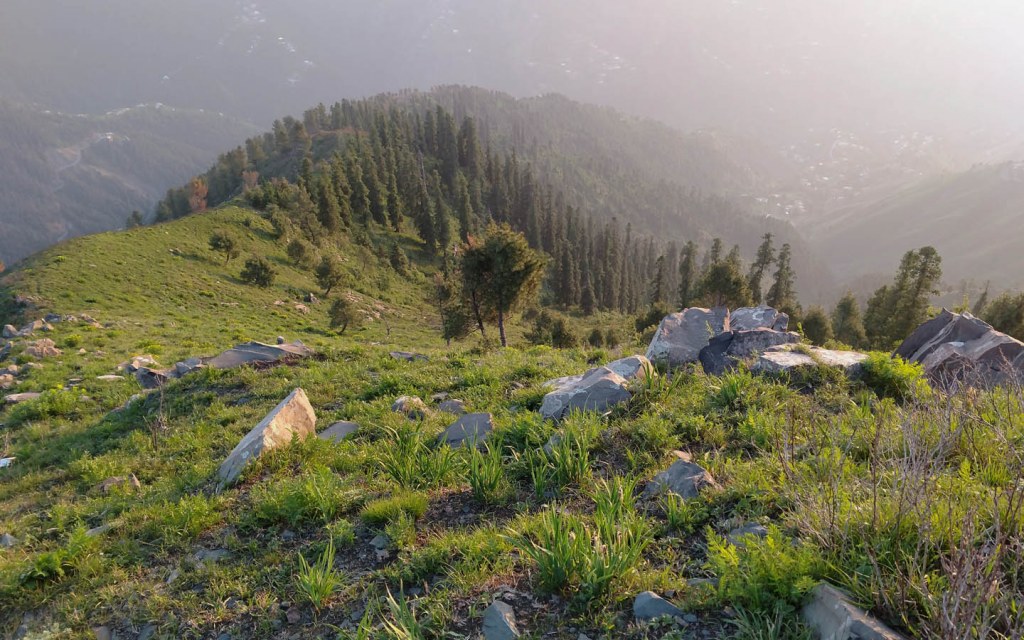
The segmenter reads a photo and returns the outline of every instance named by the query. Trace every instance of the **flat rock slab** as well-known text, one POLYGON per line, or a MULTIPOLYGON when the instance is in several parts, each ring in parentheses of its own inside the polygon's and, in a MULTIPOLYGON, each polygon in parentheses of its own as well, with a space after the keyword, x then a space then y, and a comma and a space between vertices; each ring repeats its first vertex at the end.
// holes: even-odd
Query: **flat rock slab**
POLYGON ((665 493, 673 493, 684 499, 694 498, 706 488, 718 486, 711 474, 698 465, 692 462, 689 454, 679 451, 674 451, 676 460, 669 468, 655 476, 645 487, 644 495, 650 497, 665 493))
POLYGON ((730 330, 730 311, 722 306, 713 309, 691 308, 666 316, 659 325, 646 353, 646 358, 652 362, 663 363, 673 368, 697 361, 701 350, 709 344, 710 338, 730 330))
POLYGON ((338 443, 350 437, 358 431, 359 427, 357 423, 346 421, 340 421, 332 424, 326 429, 318 434, 319 439, 329 440, 338 443))
POLYGON ((486 640, 510 640, 521 637, 517 627, 514 611, 511 606, 501 601, 496 600, 485 610, 483 618, 483 635, 486 640))
POLYGON ((297 341, 290 344, 271 345, 257 342, 252 342, 241 344, 214 357, 202 361, 206 366, 216 369, 230 369, 254 363, 271 363, 290 358, 305 358, 314 355, 314 351, 305 346, 301 342, 297 341))
POLYGON ((493 416, 489 413, 470 413, 462 416, 439 436, 439 442, 455 447, 464 446, 474 446, 483 443, 493 430, 493 416))
POLYGON ((393 351, 389 353, 391 358, 408 362, 423 361, 428 361, 429 359, 426 355, 411 352, 397 351, 393 351))
POLYGON ((646 591, 636 596, 633 605, 633 611, 635 619, 646 621, 668 616, 674 618, 683 616, 684 612, 680 609, 658 595, 650 591, 646 591))
POLYGON ((758 523, 748 523, 744 525, 733 529, 726 535, 727 541, 737 547, 744 547, 749 536, 757 538, 765 538, 768 534, 767 528, 758 523))
POLYGON ((279 404, 239 442, 219 468, 217 476, 221 487, 233 484, 239 477, 247 464, 267 451, 291 444, 293 437, 303 439, 316 434, 316 415, 303 389, 297 388, 279 404))
POLYGON ((778 374, 791 372, 801 368, 824 366, 841 369, 848 377, 859 377, 863 371, 863 364, 868 358, 867 354, 853 351, 840 351, 802 345, 783 345, 770 348, 764 352, 752 366, 751 371, 757 373, 778 374))
POLYGON ((826 583, 821 583, 812 590, 810 601, 803 607, 801 614, 806 624, 813 629, 820 638, 831 640, 904 640, 904 636, 892 630, 853 604, 845 593, 826 583))
POLYGON ((560 420, 574 410, 603 412, 618 404, 628 401, 632 397, 628 388, 630 381, 656 374, 653 367, 646 357, 637 355, 611 362, 604 366, 592 369, 583 374, 554 379, 546 382, 544 386, 552 389, 544 398, 539 412, 545 419, 560 420))
POLYGON ((12 405, 34 400, 40 397, 43 394, 36 392, 27 392, 23 393, 19 393, 7 395, 3 401, 7 404, 12 405))

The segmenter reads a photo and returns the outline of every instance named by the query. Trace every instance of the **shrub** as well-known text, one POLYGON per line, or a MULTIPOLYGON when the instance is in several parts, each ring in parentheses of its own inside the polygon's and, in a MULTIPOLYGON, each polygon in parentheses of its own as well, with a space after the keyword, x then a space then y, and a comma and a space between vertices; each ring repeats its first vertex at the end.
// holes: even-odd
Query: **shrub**
POLYGON ((579 344, 579 338, 573 330, 564 316, 547 310, 542 310, 534 320, 533 329, 525 335, 532 344, 539 345, 549 345, 556 348, 573 348, 579 344))
POLYGON ((334 300, 330 308, 329 314, 331 328, 339 329, 342 334, 350 325, 357 327, 360 322, 361 317, 358 311, 355 307, 348 299, 342 297, 334 300))
POLYGON ((587 339, 588 344, 592 347, 597 348, 604 346, 605 341, 604 336, 599 328, 594 328, 589 335, 587 339))
POLYGON ((906 399, 918 392, 927 392, 927 384, 923 377, 923 370, 920 365, 908 362, 898 357, 892 357, 884 353, 876 352, 870 354, 863 366, 862 382, 880 396, 901 399, 906 399))
POLYGON ((78 393, 72 390, 51 390, 42 393, 38 398, 17 404, 10 410, 6 421, 8 426, 12 428, 33 420, 38 420, 53 417, 62 417, 69 418, 77 415, 81 408, 81 401, 78 393))
POLYGON ((240 275, 243 282, 265 288, 271 286, 276 276, 276 271, 270 263, 264 258, 257 256, 253 256, 247 260, 240 275))
POLYGON ((308 267, 312 258, 312 250, 308 243, 300 239, 296 238, 289 243, 286 250, 288 256, 296 265, 304 268, 308 267))
POLYGON ((644 312, 637 316, 634 323, 637 333, 643 333, 650 328, 658 325, 665 316, 671 313, 671 309, 663 302, 655 302, 644 312))
POLYGON ((225 257, 225 264, 239 255, 238 243, 235 237, 227 231, 220 230, 213 233, 209 239, 209 245, 211 250, 215 252, 223 253, 225 257))
POLYGON ((425 514, 428 504, 428 500, 423 494, 408 492, 393 495, 387 498, 377 499, 366 504, 362 510, 360 516, 369 525, 382 527, 394 521, 404 514, 416 520, 425 514))
POLYGON ((605 346, 609 348, 613 348, 618 347, 621 341, 617 331, 613 328, 608 328, 605 335, 605 346))
POLYGON ((816 549, 806 542, 795 544, 784 536, 777 527, 769 527, 768 536, 760 540, 748 538, 743 548, 737 547, 709 530, 708 535, 708 565, 719 578, 718 593, 723 601, 755 611, 773 611, 781 602, 791 614, 800 606, 805 595, 820 580, 823 563, 816 549))
POLYGON ((79 528, 71 533, 66 544, 54 550, 41 553, 35 557, 31 565, 22 574, 20 579, 23 584, 33 585, 45 582, 58 581, 76 569, 83 560, 95 553, 98 543, 97 539, 87 535, 84 528, 79 528))

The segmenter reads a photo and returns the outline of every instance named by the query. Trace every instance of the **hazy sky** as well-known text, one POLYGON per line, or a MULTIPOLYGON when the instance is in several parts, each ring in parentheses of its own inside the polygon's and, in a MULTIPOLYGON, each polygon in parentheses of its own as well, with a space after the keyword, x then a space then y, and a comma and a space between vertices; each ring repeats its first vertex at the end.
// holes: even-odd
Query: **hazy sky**
POLYGON ((473 83, 521 94, 556 91, 658 117, 686 127, 718 126, 746 128, 865 123, 875 125, 1018 129, 1024 108, 1024 3, 1007 1, 925 0, 646 0, 523 0, 4 0, 0 9, 0 92, 7 97, 50 104, 61 109, 91 111, 153 100, 219 109, 262 120, 307 106, 313 101, 444 83, 473 83))

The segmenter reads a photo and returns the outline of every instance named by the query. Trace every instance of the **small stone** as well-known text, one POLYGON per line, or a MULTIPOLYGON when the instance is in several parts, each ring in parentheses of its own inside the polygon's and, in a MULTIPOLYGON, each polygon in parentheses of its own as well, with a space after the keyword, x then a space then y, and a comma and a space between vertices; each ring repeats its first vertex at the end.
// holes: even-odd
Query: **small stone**
POLYGON ((485 610, 483 618, 483 633, 485 640, 509 640, 520 637, 516 624, 514 611, 511 606, 501 601, 496 601, 485 610))
POLYGON ((397 413, 401 413, 410 419, 422 419, 428 415, 429 411, 425 404, 420 398, 413 396, 400 396, 392 405, 391 410, 397 413))
POLYGON ((466 414, 466 406, 464 401, 455 399, 450 400, 445 400, 438 405, 438 409, 441 411, 453 414, 459 416, 466 414))
POLYGON ((109 531, 113 528, 113 524, 108 523, 93 528, 86 531, 86 536, 92 537, 101 535, 109 531))
POLYGON ((409 362, 422 361, 426 361, 430 359, 425 355, 412 352, 398 351, 393 351, 388 354, 394 359, 409 362))
POLYGON ((288 624, 292 625, 296 625, 301 621, 302 617, 301 612, 297 606, 293 606, 288 609, 286 613, 286 617, 288 624))
POLYGON ((286 542, 290 542, 295 539, 296 535, 293 531, 289 530, 285 530, 281 535, 281 539, 286 542))
POLYGON ((727 535, 728 542, 740 548, 744 547, 746 543, 745 541, 748 536, 753 536, 757 538, 765 538, 768 534, 767 528, 760 524, 756 523, 748 523, 740 527, 731 530, 727 535))
POLYGON ((358 431, 359 425, 353 422, 345 421, 340 421, 334 423, 322 432, 318 434, 318 438, 335 442, 340 442, 350 437, 358 431))
POLYGON ((115 375, 102 375, 96 377, 96 380, 106 382, 113 382, 125 380, 125 376, 115 375))
POLYGON ((633 606, 634 617, 638 620, 651 620, 665 616, 676 617, 683 617, 683 611, 678 608, 651 591, 647 591, 638 595, 635 600, 633 606))
POLYGON ((19 393, 7 395, 4 400, 5 403, 11 405, 34 400, 41 397, 42 393, 32 392, 28 392, 24 393, 19 393))
POLYGON ((117 476, 106 479, 97 485, 97 489, 105 494, 109 494, 114 488, 119 487, 128 490, 136 490, 141 488, 141 484, 133 472, 125 476, 117 476))
POLYGON ((286 340, 283 336, 278 336, 276 339, 276 344, 281 345, 285 344, 286 340))
POLYGON ((370 541, 370 545, 376 549, 381 550, 386 549, 390 545, 390 541, 386 535, 379 534, 370 541))
POLYGON ((698 622, 698 617, 693 614, 687 613, 682 616, 682 618, 686 623, 691 624, 698 622))
POLYGON ((0 547, 9 549, 15 547, 18 541, 12 535, 8 533, 4 533, 0 538, 0 547))
POLYGON ((103 626, 93 627, 92 632, 96 640, 111 640, 112 634, 109 627, 103 626))
POLYGON ((493 430, 493 416, 488 413, 474 413, 464 415, 446 429, 439 437, 439 441, 453 447, 470 446, 477 446, 483 443, 493 430))
POLYGON ((169 585, 175 581, 180 577, 180 571, 174 568, 165 580, 165 584, 169 585))
POLYGON ((685 452, 677 451, 673 453, 677 459, 669 468, 655 476, 647 485, 644 492, 646 496, 651 497, 667 491, 675 494, 684 499, 694 498, 705 488, 718 486, 711 475, 701 467, 691 462, 691 457, 685 452))
POLYGON ((147 624, 140 632, 135 640, 151 640, 155 636, 156 632, 156 626, 152 624, 147 624))

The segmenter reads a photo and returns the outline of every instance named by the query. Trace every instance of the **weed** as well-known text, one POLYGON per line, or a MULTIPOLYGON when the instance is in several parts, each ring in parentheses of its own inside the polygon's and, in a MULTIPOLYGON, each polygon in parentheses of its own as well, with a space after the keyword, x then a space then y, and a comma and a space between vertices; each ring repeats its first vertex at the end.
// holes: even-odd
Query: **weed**
POLYGON ((391 615, 390 619, 384 620, 384 628, 388 637, 397 640, 426 640, 427 634, 422 624, 416 619, 416 615, 409 606, 404 597, 400 594, 397 600, 388 589, 386 600, 391 615))
POLYGON ((468 480, 472 489, 474 497, 483 504, 494 505, 505 504, 512 492, 512 488, 504 470, 503 461, 500 444, 489 444, 484 452, 474 448, 470 450, 468 480))
POLYGON ((382 527, 394 521, 403 514, 410 516, 415 520, 423 516, 427 509, 428 503, 427 499, 424 495, 416 493, 401 493, 393 496, 372 501, 365 505, 360 514, 361 518, 368 524, 382 527))
POLYGON ((309 564, 303 555, 299 554, 299 571, 295 578, 300 593, 319 611, 328 601, 341 585, 342 579, 334 568, 335 552, 333 538, 328 538, 327 547, 313 565, 309 564))

